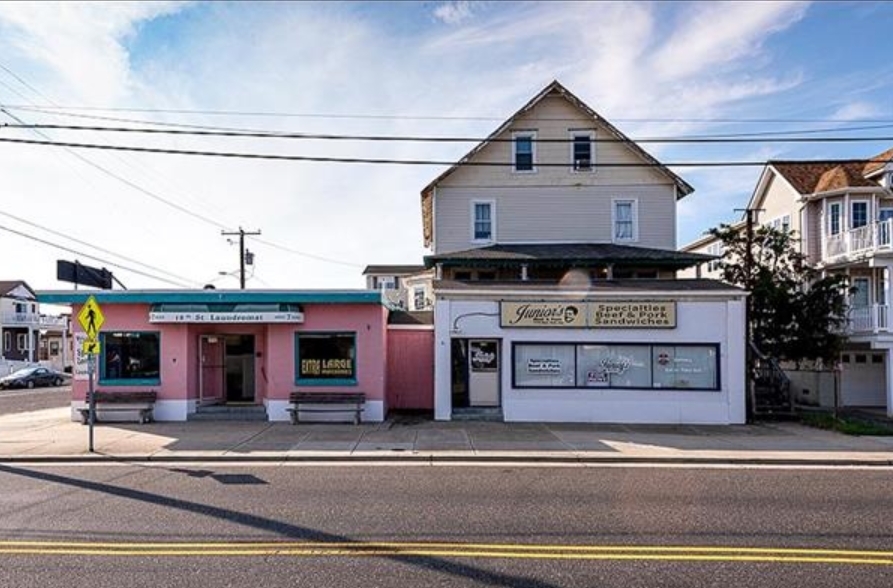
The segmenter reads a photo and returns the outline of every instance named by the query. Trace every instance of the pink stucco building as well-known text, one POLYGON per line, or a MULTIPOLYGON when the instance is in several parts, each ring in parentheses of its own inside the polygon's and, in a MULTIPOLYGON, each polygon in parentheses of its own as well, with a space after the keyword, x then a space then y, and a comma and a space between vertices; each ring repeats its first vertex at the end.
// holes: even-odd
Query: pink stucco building
MULTIPOLYGON (((337 391, 364 392, 366 399, 363 421, 382 421, 387 411, 387 372, 388 310, 382 303, 381 293, 373 290, 306 291, 284 290, 144 290, 140 291, 56 291, 39 293, 40 302, 71 305, 75 317, 91 293, 95 297, 105 318, 100 328, 101 351, 96 358, 95 388, 110 391, 156 391, 158 399, 154 410, 156 420, 183 421, 215 405, 263 407, 269 421, 288 421, 288 395, 294 391, 337 391)), ((72 412, 84 406, 88 385, 86 356, 79 354, 73 381, 72 412)), ((77 348, 85 335, 77 321, 72 321, 77 348)))

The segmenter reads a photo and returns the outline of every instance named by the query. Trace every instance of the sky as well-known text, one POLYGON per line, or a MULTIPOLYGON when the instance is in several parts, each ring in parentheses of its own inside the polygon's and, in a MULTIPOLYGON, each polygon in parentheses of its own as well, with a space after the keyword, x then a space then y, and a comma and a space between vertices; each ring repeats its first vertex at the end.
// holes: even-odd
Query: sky
MULTIPOLYGON (((642 144, 664 163, 868 157, 893 146, 893 3, 708 2, 457 2, 141 3, 0 3, 0 124, 144 126, 138 121, 303 133, 484 137, 555 78, 632 139, 787 131, 796 136, 874 137, 863 142, 642 144)), ((72 285, 56 280, 56 259, 109 268, 127 288, 238 287, 239 247, 224 231, 262 231, 246 241, 256 263, 248 269, 248 288, 330 289, 362 288, 365 265, 422 263, 420 190, 445 169, 444 165, 398 165, 249 160, 102 151, 0 142, 0 280, 24 279, 35 289, 68 289, 72 285)), ((474 144, 357 142, 121 134, 53 129, 0 128, 0 138, 61 141, 164 148, 345 157, 456 161, 474 144)), ((737 220, 756 183, 760 167, 673 167, 696 190, 677 205, 677 240, 680 247, 719 223, 737 220)))

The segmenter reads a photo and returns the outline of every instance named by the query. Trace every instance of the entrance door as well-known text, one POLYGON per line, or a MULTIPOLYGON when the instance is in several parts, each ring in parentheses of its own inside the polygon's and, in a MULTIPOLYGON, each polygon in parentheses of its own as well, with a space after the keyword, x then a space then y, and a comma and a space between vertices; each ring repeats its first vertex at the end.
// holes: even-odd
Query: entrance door
POLYGON ((469 405, 473 407, 498 407, 500 403, 500 392, 499 388, 500 368, 499 340, 493 339, 474 339, 468 341, 468 359, 469 363, 468 382, 469 405))
POLYGON ((225 345, 222 337, 214 336, 200 336, 200 363, 199 404, 214 404, 223 402, 225 395, 225 345))
POLYGON ((225 352, 226 380, 226 402, 231 403, 255 403, 255 340, 253 335, 226 335, 225 340, 226 348, 225 352))

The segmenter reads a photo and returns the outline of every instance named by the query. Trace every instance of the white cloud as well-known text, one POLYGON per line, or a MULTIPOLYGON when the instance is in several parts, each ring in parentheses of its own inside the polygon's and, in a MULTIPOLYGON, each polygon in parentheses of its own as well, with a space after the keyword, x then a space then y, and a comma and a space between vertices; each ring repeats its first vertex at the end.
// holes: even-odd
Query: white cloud
MULTIPOLYGON (((644 3, 494 3, 485 10, 461 2, 439 5, 435 11, 448 28, 432 22, 430 8, 396 2, 387 9, 419 11, 420 29, 397 28, 385 17, 356 11, 352 5, 315 3, 271 4, 206 4, 176 23, 176 37, 133 56, 133 40, 150 38, 160 17, 181 10, 180 4, 129 3, 125 4, 0 5, 0 55, 14 55, 15 70, 61 102, 119 106, 323 113, 397 114, 398 118, 212 117, 158 115, 154 118, 209 124, 352 134, 486 136, 499 120, 399 118, 418 114, 504 119, 555 77, 607 118, 665 118, 718 115, 750 98, 769 98, 798 86, 801 73, 778 73, 763 48, 766 39, 797 23, 804 9, 802 5, 756 6, 754 16, 737 6, 685 5, 684 16, 665 23, 660 12, 676 5, 644 3)), ((263 230, 263 238, 312 255, 352 262, 355 267, 332 264, 250 242, 257 255, 257 287, 359 287, 361 266, 372 263, 418 263, 423 256, 419 191, 444 168, 432 167, 265 162, 139 155, 117 157, 87 152, 87 157, 163 196, 233 226, 263 230)), ((46 224, 201 282, 217 279, 219 287, 237 284, 216 274, 237 267, 237 253, 220 235, 219 228, 195 221, 97 172, 60 150, 2 148, 0 162, 5 191, 46 224)), ((102 141, 319 155, 455 160, 472 146, 461 145, 174 139, 101 136, 102 141)), ((698 190, 680 209, 680 218, 705 226, 717 224, 697 214, 719 214, 730 207, 732 184, 753 188, 745 174, 682 171, 698 190), (687 209, 687 202, 716 203, 687 209)), ((6 278, 26 278, 36 287, 54 287, 52 264, 63 254, 0 233, 0 248, 28 251, 22 258, 4 262, 6 278)), ((639 122, 617 124, 632 136, 658 130, 682 134, 694 128, 691 123, 639 122)), ((158 284, 123 272, 129 287, 158 284)), ((0 86, 0 102, 10 98, 0 86)))
POLYGON ((849 121, 863 119, 867 119, 878 116, 883 114, 883 110, 879 108, 874 104, 863 101, 856 101, 844 105, 839 108, 832 114, 831 118, 835 120, 844 121, 849 121))
POLYGON ((466 21, 472 17, 473 13, 472 1, 467 0, 458 0, 456 1, 446 2, 436 7, 434 11, 434 15, 437 19, 442 21, 447 24, 454 25, 466 21))

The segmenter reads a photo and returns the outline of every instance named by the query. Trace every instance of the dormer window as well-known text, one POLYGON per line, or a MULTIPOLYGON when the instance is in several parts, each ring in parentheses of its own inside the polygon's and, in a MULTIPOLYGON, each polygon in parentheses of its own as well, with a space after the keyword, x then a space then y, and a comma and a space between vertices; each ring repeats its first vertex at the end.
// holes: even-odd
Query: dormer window
POLYGON ((535 172, 535 132, 517 132, 513 134, 513 170, 516 172, 535 172))
POLYGON ((594 132, 590 131, 571 131, 571 157, 572 169, 576 172, 590 172, 594 170, 594 132))

